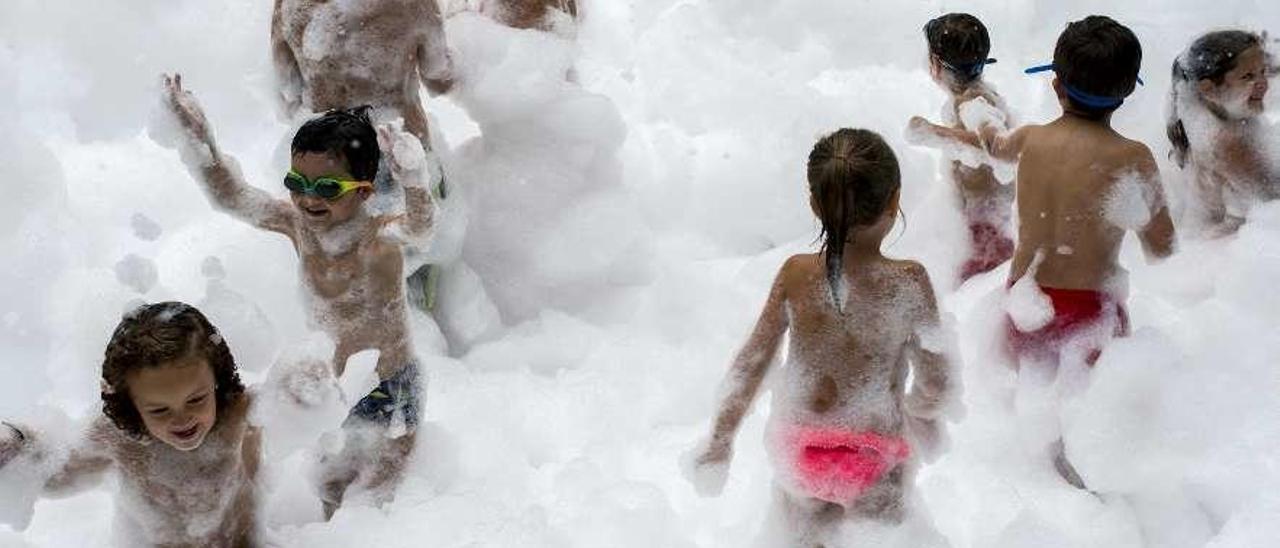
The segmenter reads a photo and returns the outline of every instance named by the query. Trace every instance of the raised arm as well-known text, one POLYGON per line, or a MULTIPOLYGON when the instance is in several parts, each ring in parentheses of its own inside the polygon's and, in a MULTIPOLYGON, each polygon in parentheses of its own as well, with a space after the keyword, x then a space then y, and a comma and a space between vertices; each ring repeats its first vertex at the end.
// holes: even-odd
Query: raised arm
POLYGON ((179 133, 177 147, 182 159, 192 174, 202 185, 210 202, 216 207, 237 218, 261 228, 284 234, 292 239, 295 238, 291 206, 285 201, 276 199, 266 192, 246 183, 234 159, 222 153, 215 142, 204 113, 194 95, 182 88, 180 75, 166 76, 164 78, 164 102, 176 120, 179 133))
POLYGON ((304 84, 299 65, 292 49, 285 39, 285 31, 284 16, 282 12, 282 0, 275 0, 271 24, 271 53, 277 89, 277 97, 282 114, 291 119, 295 116, 302 103, 302 93, 304 84))
POLYGON ((440 166, 433 162, 429 162, 418 138, 398 125, 387 124, 377 128, 380 146, 387 156, 387 164, 390 168, 392 180, 403 188, 405 203, 405 214, 392 220, 391 228, 399 231, 409 242, 419 243, 430 234, 434 220, 434 206, 429 189, 433 182, 439 180, 440 166))
POLYGON ((781 269, 775 280, 763 310, 749 338, 734 360, 726 379, 728 392, 721 404, 706 452, 697 459, 697 464, 710 464, 727 462, 731 456, 733 439, 745 415, 749 409, 775 357, 782 339, 789 325, 789 319, 786 311, 785 280, 790 260, 781 269))
POLYGON ((441 12, 437 0, 422 0, 423 6, 422 39, 416 48, 419 76, 432 95, 447 93, 453 85, 453 71, 452 60, 448 50, 441 12))

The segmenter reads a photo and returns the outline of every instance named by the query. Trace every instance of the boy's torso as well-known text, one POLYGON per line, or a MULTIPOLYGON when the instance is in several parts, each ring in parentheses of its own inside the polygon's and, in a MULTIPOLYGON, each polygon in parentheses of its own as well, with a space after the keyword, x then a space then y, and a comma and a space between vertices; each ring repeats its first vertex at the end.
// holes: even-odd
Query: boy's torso
POLYGON ((1119 135, 1106 124, 1063 117, 1048 125, 1029 128, 1019 159, 1017 186, 1018 240, 1010 280, 1023 276, 1040 255, 1035 275, 1041 286, 1065 289, 1102 290, 1119 271, 1117 258, 1124 231, 1107 217, 1107 206, 1119 177, 1136 172, 1144 147, 1119 135))
POLYGON ((403 281, 403 252, 400 244, 383 234, 382 219, 372 218, 349 221, 360 225, 330 229, 329 234, 319 235, 301 224, 295 244, 309 296, 312 320, 335 340, 335 366, 340 374, 347 357, 364 350, 375 349, 379 351, 379 371, 385 376, 395 372, 411 359, 403 281), (350 234, 339 234, 343 230, 355 230, 350 234), (338 241, 345 235, 350 241, 338 241))

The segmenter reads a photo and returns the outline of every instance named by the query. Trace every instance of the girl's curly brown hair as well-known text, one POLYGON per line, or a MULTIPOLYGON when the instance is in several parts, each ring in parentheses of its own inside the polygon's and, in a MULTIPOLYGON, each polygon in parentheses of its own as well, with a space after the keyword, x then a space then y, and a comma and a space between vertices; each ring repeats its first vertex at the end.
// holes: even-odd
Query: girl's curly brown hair
POLYGON ((140 415, 132 402, 125 379, 127 373, 137 368, 154 367, 193 355, 204 358, 212 369, 215 381, 215 400, 218 409, 224 409, 232 399, 244 391, 235 363, 228 346, 217 330, 202 313, 192 306, 179 302, 163 302, 143 305, 125 314, 107 346, 102 367, 102 388, 103 412, 119 428, 135 438, 142 439, 148 436, 140 415))

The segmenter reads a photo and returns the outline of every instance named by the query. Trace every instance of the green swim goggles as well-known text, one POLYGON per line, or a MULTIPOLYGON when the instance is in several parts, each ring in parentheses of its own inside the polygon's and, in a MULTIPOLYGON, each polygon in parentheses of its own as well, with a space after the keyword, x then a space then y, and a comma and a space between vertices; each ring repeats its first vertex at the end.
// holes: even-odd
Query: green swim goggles
POLYGON ((327 200, 334 200, 351 191, 360 188, 373 188, 372 183, 365 181, 342 180, 333 177, 323 176, 311 180, 292 169, 284 177, 284 186, 292 192, 314 195, 327 200))

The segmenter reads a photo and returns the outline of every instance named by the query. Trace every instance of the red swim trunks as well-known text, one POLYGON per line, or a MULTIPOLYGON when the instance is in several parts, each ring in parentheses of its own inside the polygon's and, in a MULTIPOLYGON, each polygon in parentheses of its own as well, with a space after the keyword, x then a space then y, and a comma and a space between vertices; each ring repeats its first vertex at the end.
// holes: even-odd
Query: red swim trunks
MULTIPOLYGON (((1040 287, 1041 291, 1051 299, 1055 315, 1047 325, 1034 331, 1024 332, 1017 329, 1012 320, 1006 317, 1007 337, 1010 353, 1017 358, 1056 359, 1067 342, 1104 322, 1114 322, 1114 328, 1111 334, 1115 338, 1129 335, 1129 320, 1127 312, 1122 303, 1103 292, 1092 290, 1077 290, 1040 287)), ((1102 353, 1102 340, 1106 337, 1100 337, 1086 353, 1086 364, 1094 365, 1102 353)))
POLYGON ((874 485, 887 473, 909 458, 911 451, 906 439, 872 432, 857 432, 836 428, 794 426, 784 432, 782 462, 791 464, 795 482, 801 491, 817 499, 844 505, 851 503, 870 487, 874 485))
POLYGON ((1009 238, 999 226, 990 223, 978 221, 969 223, 969 228, 971 240, 971 249, 969 258, 961 269, 961 282, 966 281, 970 278, 983 273, 991 271, 1011 258, 1015 250, 1015 242, 1009 238))

